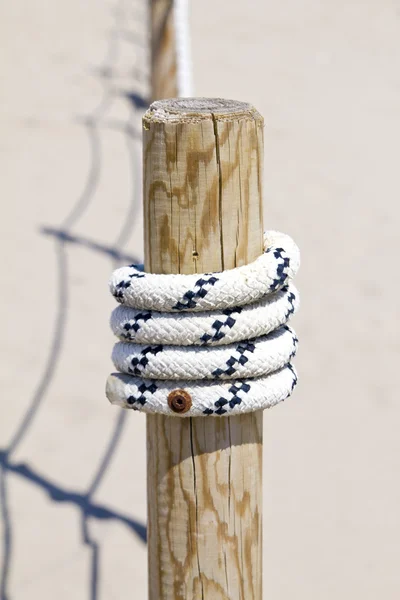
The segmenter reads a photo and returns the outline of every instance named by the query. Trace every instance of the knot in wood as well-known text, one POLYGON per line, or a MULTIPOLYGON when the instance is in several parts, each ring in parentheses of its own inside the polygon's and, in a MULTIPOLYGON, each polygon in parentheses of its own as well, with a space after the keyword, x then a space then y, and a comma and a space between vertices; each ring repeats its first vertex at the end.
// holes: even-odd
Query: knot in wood
POLYGON ((185 413, 191 408, 192 404, 191 396, 184 390, 178 389, 171 392, 168 396, 168 404, 171 410, 177 413, 185 413))

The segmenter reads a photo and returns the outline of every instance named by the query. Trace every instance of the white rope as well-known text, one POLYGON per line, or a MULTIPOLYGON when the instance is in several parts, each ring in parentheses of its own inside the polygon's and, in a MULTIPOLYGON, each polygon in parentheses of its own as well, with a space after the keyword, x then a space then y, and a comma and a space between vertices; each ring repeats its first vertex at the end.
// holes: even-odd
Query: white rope
POLYGON ((269 374, 285 366, 296 353, 297 345, 297 338, 293 330, 285 325, 276 330, 272 334, 252 340, 246 340, 238 343, 215 347, 153 345, 144 347, 140 345, 120 342, 114 346, 112 357, 114 365, 118 371, 145 378, 177 380, 182 379, 192 380, 201 379, 222 379, 258 377, 269 374))
POLYGON ((188 275, 170 275, 146 274, 135 265, 120 268, 113 273, 110 283, 110 290, 119 303, 139 309, 167 312, 184 311, 203 311, 241 306, 257 301, 265 295, 280 289, 296 274, 299 266, 299 250, 289 236, 270 230, 264 236, 264 253, 251 264, 218 273, 212 273, 188 275))
POLYGON ((239 414, 269 408, 286 399, 292 392, 297 382, 297 374, 290 362, 288 366, 266 377, 228 382, 220 382, 198 381, 188 385, 186 381, 145 380, 119 373, 113 377, 113 385, 108 385, 108 397, 111 402, 122 407, 145 412, 164 414, 170 416, 178 415, 169 408, 167 397, 176 390, 182 389, 192 398, 192 405, 189 411, 177 416, 193 417, 200 416, 219 416, 239 414))
POLYGON ((142 411, 185 416, 237 414, 269 407, 288 397, 297 383, 297 375, 290 361, 296 353, 298 340, 293 330, 285 324, 299 306, 298 292, 290 281, 297 272, 300 260, 298 248, 288 236, 275 232, 266 232, 264 253, 251 264, 218 273, 187 275, 160 275, 145 273, 134 265, 116 270, 111 277, 110 286, 111 292, 122 305, 114 310, 111 317, 112 330, 121 341, 115 345, 112 356, 115 367, 123 374, 111 377, 106 394, 112 403, 142 411), (177 407, 171 400, 178 395, 177 407))
POLYGON ((297 311, 299 304, 299 295, 294 285, 291 283, 277 292, 265 296, 257 302, 245 306, 216 311, 187 313, 189 312, 170 313, 147 311, 135 309, 121 305, 116 307, 112 313, 110 322, 113 333, 122 341, 129 341, 139 344, 198 345, 208 345, 215 346, 258 337, 269 333, 288 321, 289 317, 297 311))
POLYGON ((189 11, 188 0, 174 0, 174 19, 176 58, 177 68, 177 81, 178 95, 181 97, 189 97, 193 95, 191 53, 189 18, 189 11))

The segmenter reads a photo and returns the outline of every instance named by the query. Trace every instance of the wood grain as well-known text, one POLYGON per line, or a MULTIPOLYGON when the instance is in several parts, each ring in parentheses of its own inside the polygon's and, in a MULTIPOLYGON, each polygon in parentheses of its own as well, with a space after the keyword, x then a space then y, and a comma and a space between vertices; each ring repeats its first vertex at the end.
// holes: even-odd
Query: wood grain
MULTIPOLYGON (((262 554, 262 412, 224 418, 185 418, 151 415, 147 416, 149 587, 149 600, 261 600, 262 588, 261 566, 262 554)), ((145 270, 157 273, 190 273, 225 269, 244 264, 256 258, 262 251, 262 198, 263 118, 248 104, 218 99, 193 99, 155 102, 143 118, 145 251, 145 270)))
POLYGON ((169 98, 178 96, 177 81, 177 67, 174 20, 174 4, 173 0, 151 0, 151 11, 150 15, 151 27, 151 83, 152 99, 169 98))

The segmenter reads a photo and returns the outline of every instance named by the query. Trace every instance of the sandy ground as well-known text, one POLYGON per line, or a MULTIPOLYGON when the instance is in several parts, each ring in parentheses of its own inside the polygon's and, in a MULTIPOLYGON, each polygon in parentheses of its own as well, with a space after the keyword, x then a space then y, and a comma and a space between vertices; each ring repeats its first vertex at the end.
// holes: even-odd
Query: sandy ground
MULTIPOLYGON (((400 452, 397 368, 399 344, 398 304, 399 290, 395 261, 398 255, 400 122, 400 5, 393 0, 302 0, 223 2, 193 2, 191 23, 196 94, 207 96, 224 96, 252 102, 266 118, 266 224, 294 235, 302 250, 303 266, 298 280, 304 304, 295 324, 302 343, 297 364, 302 379, 294 399, 265 414, 264 596, 274 600, 398 599, 400 595, 400 452)), ((61 2, 13 0, 0 8, 2 51, 1 114, 2 215, 0 240, 3 269, 1 297, 1 376, 2 384, 0 489, 2 546, 0 554, 0 600, 105 600, 146 597, 144 416, 125 413, 109 406, 104 396, 104 381, 111 368, 108 317, 114 303, 107 291, 107 279, 115 265, 143 254, 140 191, 140 115, 147 98, 147 49, 145 0, 94 0, 61 2)))

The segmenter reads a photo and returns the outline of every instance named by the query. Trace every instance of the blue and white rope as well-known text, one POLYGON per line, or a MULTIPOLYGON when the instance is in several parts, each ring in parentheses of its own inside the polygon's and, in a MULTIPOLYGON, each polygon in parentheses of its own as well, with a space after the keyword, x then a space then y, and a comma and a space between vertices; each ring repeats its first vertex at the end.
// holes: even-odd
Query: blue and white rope
POLYGON ((115 270, 110 282, 111 292, 121 305, 114 310, 111 317, 111 328, 120 341, 114 347, 112 358, 115 366, 120 373, 111 376, 107 386, 107 395, 111 402, 127 408, 153 413, 174 414, 168 402, 169 395, 175 390, 183 390, 191 399, 190 408, 179 416, 230 415, 267 408, 287 398, 297 384, 297 376, 291 362, 296 353, 298 340, 294 331, 285 324, 299 307, 298 293, 291 281, 300 266, 299 250, 291 238, 281 233, 268 231, 265 235, 264 253, 251 264, 218 273, 187 275, 160 275, 145 273, 134 265, 115 270))

